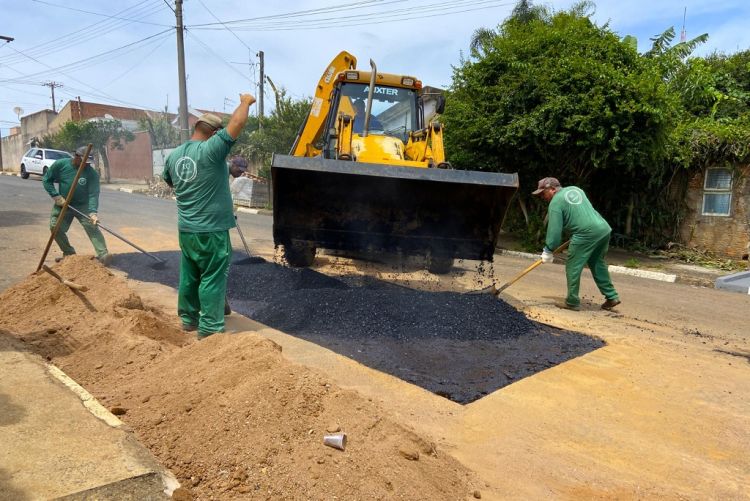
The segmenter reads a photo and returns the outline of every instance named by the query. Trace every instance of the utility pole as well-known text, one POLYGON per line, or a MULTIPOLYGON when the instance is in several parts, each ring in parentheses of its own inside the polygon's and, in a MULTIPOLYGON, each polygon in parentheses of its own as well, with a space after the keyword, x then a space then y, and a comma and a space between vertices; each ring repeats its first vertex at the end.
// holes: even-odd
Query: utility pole
MULTIPOLYGON (((0 130, 0 171, 3 171, 4 169, 2 155, 2 134, 0 130)), ((14 40, 14 38, 0 35, 0 40, 4 40, 7 44, 14 40)))
POLYGON ((682 29, 681 31, 680 42, 685 42, 686 40, 686 31, 685 27, 686 17, 686 6, 684 9, 683 20, 682 29))
POLYGON ((53 112, 56 112, 56 106, 54 90, 56 88, 62 87, 63 85, 59 83, 53 81, 49 81, 42 84, 43 86, 47 86, 50 87, 51 91, 52 105, 53 112))
POLYGON ((259 62, 259 94, 258 99, 259 121, 259 127, 264 117, 264 54, 263 50, 258 52, 259 62))
POLYGON ((175 0, 176 29, 177 39, 178 65, 179 95, 179 111, 180 139, 182 143, 189 139, 188 105, 186 85, 186 79, 183 31, 184 32, 182 12, 182 6, 183 0, 175 0))

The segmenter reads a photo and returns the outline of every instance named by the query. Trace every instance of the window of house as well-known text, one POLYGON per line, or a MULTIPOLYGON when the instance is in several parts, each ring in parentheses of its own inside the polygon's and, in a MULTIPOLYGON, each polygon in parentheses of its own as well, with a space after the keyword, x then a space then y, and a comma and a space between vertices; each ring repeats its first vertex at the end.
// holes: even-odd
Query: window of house
POLYGON ((710 216, 729 216, 730 212, 732 195, 732 173, 730 169, 726 168, 711 168, 706 171, 704 184, 703 205, 702 214, 710 216))

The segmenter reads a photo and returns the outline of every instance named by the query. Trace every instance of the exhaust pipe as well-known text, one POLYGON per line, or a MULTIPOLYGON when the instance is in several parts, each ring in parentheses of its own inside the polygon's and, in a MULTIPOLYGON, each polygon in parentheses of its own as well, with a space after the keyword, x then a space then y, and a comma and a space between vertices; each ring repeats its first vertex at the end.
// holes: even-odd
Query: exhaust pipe
POLYGON ((363 131, 361 135, 363 138, 368 136, 371 113, 372 101, 377 74, 377 69, 376 65, 372 59, 370 59, 371 73, 371 77, 369 86, 367 102, 365 114, 365 121, 363 131))

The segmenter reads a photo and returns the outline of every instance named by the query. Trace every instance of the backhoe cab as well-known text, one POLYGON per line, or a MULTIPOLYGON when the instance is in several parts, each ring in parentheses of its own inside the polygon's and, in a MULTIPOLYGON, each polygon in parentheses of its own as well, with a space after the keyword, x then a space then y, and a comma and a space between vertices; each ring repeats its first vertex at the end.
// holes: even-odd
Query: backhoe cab
MULTIPOLYGON (((436 273, 448 272, 455 258, 491 260, 502 220, 510 200, 518 186, 518 175, 452 170, 444 157, 442 125, 436 121, 425 123, 425 105, 421 82, 414 77, 379 73, 374 62, 370 61, 371 71, 358 71, 353 55, 342 52, 331 63, 319 81, 310 112, 298 135, 290 155, 274 155, 272 164, 274 223, 274 242, 284 246, 285 259, 293 266, 311 266, 317 248, 362 252, 385 252, 426 257, 428 269, 436 273)), ((444 102, 441 95, 437 100, 436 112, 441 113, 444 102)))

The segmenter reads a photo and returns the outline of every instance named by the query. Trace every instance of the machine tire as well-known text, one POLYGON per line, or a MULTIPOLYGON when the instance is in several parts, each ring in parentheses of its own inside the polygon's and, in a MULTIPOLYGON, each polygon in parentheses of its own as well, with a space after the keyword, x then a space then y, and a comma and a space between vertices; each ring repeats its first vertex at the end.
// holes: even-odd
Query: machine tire
POLYGON ((47 171, 48 171, 48 167, 44 166, 43 169, 42 174, 43 176, 46 175, 47 171))
POLYGON ((451 270, 453 266, 454 262, 454 258, 450 257, 434 256, 430 256, 428 259, 428 264, 427 268, 430 273, 437 275, 443 275, 448 274, 451 270))
POLYGON ((27 179, 29 178, 29 174, 26 170, 25 165, 22 164, 20 168, 20 174, 22 178, 23 179, 27 179))
POLYGON ((303 268, 310 267, 313 263, 315 257, 316 249, 314 246, 304 243, 293 243, 291 244, 284 245, 284 258, 291 267, 303 268))

